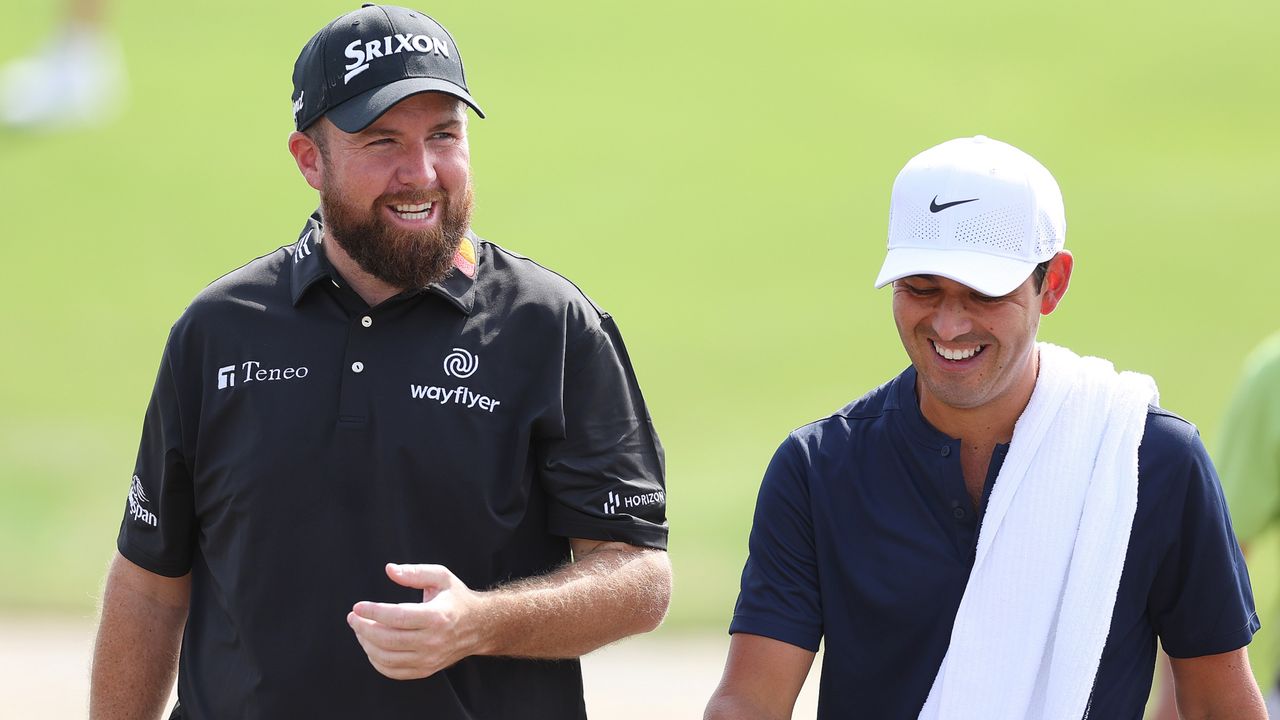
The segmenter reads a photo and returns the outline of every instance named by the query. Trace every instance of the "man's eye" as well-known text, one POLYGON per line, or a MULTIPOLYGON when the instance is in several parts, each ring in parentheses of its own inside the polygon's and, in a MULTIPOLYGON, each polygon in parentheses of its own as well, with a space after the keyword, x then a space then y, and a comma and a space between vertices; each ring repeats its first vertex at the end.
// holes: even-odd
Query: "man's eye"
POLYGON ((902 285, 910 294, 918 296, 927 296, 936 292, 936 288, 920 287, 915 287, 904 283, 902 285))
POLYGON ((978 302, 990 304, 998 303, 1006 300, 1008 296, 989 296, 978 294, 974 294, 974 297, 978 302))

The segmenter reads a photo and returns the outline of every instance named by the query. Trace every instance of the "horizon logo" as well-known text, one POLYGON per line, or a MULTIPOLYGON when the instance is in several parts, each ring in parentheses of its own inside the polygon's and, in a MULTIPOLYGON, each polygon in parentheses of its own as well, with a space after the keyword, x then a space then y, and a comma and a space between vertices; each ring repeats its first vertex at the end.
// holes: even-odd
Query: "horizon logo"
POLYGON ((217 373, 218 389, 224 389, 235 385, 235 365, 230 365, 219 368, 217 373))
POLYGON ((130 515, 132 519, 153 527, 158 526, 158 517, 143 506, 150 502, 141 484, 139 476, 135 474, 132 478, 128 501, 130 515))
POLYGON ((617 514, 619 507, 630 509, 665 503, 665 493, 660 491, 623 496, 610 490, 603 507, 605 514, 617 514))
POLYGON ((448 47, 442 40, 429 35, 412 34, 398 34, 367 42, 358 39, 346 46, 344 56, 353 61, 345 66, 344 85, 349 83, 352 78, 368 69, 373 59, 408 52, 430 53, 448 58, 450 57, 448 47))
POLYGON ((450 376, 462 379, 468 378, 474 374, 478 368, 478 357, 467 350, 462 348, 453 348, 451 352, 445 357, 443 365, 445 373, 450 376))
POLYGON ((252 382, 270 382, 286 380, 304 379, 308 376, 309 370, 306 366, 277 368, 263 368, 259 361, 246 361, 238 366, 230 365, 219 368, 217 376, 219 390, 235 386, 237 382, 237 366, 241 371, 239 379, 242 385, 252 382))

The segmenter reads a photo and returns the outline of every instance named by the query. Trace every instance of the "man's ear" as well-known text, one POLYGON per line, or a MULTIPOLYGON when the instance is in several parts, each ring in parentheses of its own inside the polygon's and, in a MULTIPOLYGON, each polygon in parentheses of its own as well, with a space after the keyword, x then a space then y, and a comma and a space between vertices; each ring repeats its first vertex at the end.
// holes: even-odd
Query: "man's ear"
POLYGON ((1045 277, 1042 289, 1041 307, 1040 311, 1042 315, 1048 315, 1054 311, 1067 291, 1073 268, 1074 261, 1071 253, 1066 250, 1061 250, 1051 260, 1045 277))
POLYGON ((288 147, 301 173, 312 188, 318 190, 322 189, 324 168, 322 154, 319 147, 311 137, 301 131, 293 131, 288 138, 288 147))

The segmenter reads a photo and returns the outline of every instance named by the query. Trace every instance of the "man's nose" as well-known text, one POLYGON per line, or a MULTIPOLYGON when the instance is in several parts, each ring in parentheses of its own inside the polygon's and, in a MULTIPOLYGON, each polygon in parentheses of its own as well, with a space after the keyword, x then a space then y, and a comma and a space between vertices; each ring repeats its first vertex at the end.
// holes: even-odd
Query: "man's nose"
POLYGON ((940 303, 932 317, 932 327, 939 340, 947 342, 971 332, 973 325, 971 317, 963 301, 955 299, 947 299, 940 303))
POLYGON ((432 186, 436 182, 435 159, 432 153, 426 147, 419 147, 409 150, 402 159, 398 169, 397 180, 403 185, 415 188, 423 188, 432 186))

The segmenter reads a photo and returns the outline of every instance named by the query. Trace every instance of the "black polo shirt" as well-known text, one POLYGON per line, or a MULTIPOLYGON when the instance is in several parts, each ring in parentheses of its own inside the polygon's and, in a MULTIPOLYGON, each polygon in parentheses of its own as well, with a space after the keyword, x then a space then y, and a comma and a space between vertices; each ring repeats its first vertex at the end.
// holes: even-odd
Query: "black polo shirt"
POLYGON ((667 533, 662 452, 615 322, 567 280, 531 261, 473 236, 462 244, 451 276, 426 290, 406 292, 370 309, 325 260, 318 217, 310 218, 298 240, 213 282, 192 303, 171 330, 151 399, 118 546, 125 558, 162 576, 192 575, 192 599, 180 660, 179 699, 187 718, 585 718, 579 662, 472 657, 426 679, 397 682, 375 672, 344 619, 356 601, 415 602, 422 593, 393 584, 384 573, 385 563, 442 563, 472 588, 481 589, 551 570, 570 559, 569 537, 665 548, 667 533))
MULTIPOLYGON (((832 416, 795 430, 776 452, 761 486, 739 598, 729 631, 765 636, 814 651, 825 642, 819 701, 819 718, 912 719, 918 717, 949 644, 952 627, 972 567, 980 523, 966 491, 960 464, 960 442, 929 426, 920 412, 915 389, 916 372, 910 369, 832 416)), ((1194 427, 1177 416, 1152 406, 1138 453, 1138 502, 1118 594, 1091 701, 1090 717, 1140 720, 1150 690, 1157 635, 1171 656, 1190 657, 1226 652, 1246 645, 1259 627, 1247 575, 1214 469, 1194 427)), ((993 454, 982 502, 984 507, 1009 448, 1002 444, 993 454)))

